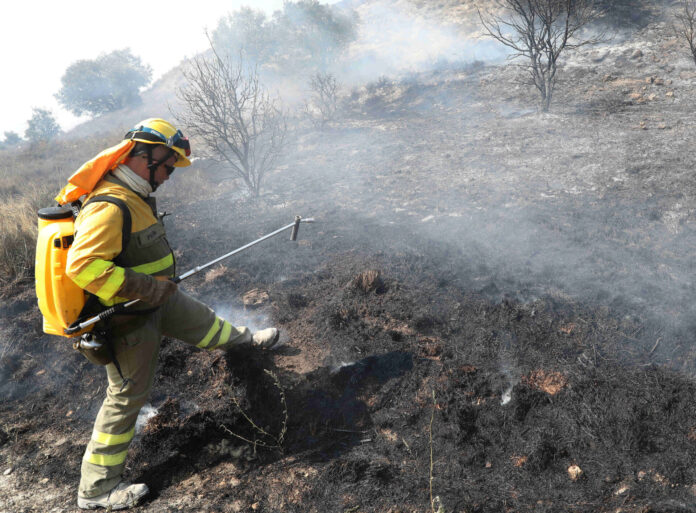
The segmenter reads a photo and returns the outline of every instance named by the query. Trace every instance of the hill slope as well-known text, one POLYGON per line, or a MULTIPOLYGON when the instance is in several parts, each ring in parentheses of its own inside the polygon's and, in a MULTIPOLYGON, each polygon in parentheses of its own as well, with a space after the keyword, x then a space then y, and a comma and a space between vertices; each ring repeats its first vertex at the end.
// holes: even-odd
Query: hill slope
MULTIPOLYGON (((696 91, 696 73, 665 24, 657 21, 591 53, 568 56, 551 114, 537 114, 532 91, 514 83, 520 72, 515 66, 467 66, 366 85, 347 99, 343 117, 323 133, 302 129, 258 204, 239 201, 235 183, 196 169, 177 174, 159 196, 160 206, 175 213, 166 220, 181 272, 290 222, 295 214, 317 217, 317 224, 303 226, 298 244, 277 238, 181 285, 238 324, 280 326, 287 345, 275 354, 207 353, 165 339, 154 392, 129 456, 127 478, 146 481, 153 493, 136 511, 426 511, 437 495, 447 511, 691 511, 696 488, 693 359, 693 264, 696 200, 689 156, 692 128, 690 101, 696 91), (257 288, 269 296, 259 307, 244 306, 242 295, 257 288), (240 409, 268 434, 249 424, 240 409), (282 432, 282 449, 262 447, 276 444, 282 432)), ((0 511, 73 511, 81 457, 103 394, 103 370, 87 364, 64 341, 42 335, 29 283, 24 291, 4 298, 0 319, 3 339, 0 416, 0 511)))

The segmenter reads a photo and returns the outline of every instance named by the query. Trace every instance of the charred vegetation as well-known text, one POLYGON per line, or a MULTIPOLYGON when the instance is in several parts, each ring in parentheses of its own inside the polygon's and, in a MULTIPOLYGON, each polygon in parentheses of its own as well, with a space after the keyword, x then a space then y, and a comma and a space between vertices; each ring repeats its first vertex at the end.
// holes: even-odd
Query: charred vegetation
MULTIPOLYGON (((144 480, 154 491, 139 511, 424 511, 441 505, 445 511, 691 511, 695 496, 696 410, 694 376, 692 256, 696 247, 689 102, 694 92, 692 62, 675 61, 666 31, 649 25, 626 42, 585 54, 571 54, 555 112, 541 115, 528 108, 531 92, 509 87, 515 68, 483 65, 381 80, 349 97, 347 113, 326 132, 300 132, 282 171, 270 171, 260 203, 236 201, 232 185, 205 174, 175 175, 160 201, 176 213, 165 220, 183 270, 286 223, 296 213, 318 217, 319 223, 302 231, 298 243, 277 240, 190 281, 185 287, 237 323, 271 322, 281 327, 287 344, 274 354, 204 353, 170 340, 163 342, 149 419, 144 416, 128 461, 128 479, 144 480), (271 448, 245 416, 259 428, 284 442, 271 448), (282 412, 281 389, 287 405, 287 421, 282 412)), ((4 463, 0 498, 8 511, 30 511, 39 488, 45 507, 71 508, 84 446, 103 393, 102 370, 89 365, 66 344, 42 335, 30 288, 15 285, 0 311, 3 340, 18 340, 1 355, 0 452, 4 463)))

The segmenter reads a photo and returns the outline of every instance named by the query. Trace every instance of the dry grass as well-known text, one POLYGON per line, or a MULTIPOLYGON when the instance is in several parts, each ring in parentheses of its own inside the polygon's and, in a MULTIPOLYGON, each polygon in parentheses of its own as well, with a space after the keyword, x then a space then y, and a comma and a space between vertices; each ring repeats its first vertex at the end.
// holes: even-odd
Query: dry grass
POLYGON ((529 375, 522 377, 522 382, 534 389, 542 391, 550 395, 555 395, 567 386, 568 380, 565 376, 558 372, 548 372, 540 369, 532 371, 529 375))
POLYGON ((5 193, 0 195, 0 285, 4 287, 11 283, 31 278, 33 274, 37 228, 37 220, 36 213, 40 207, 50 205, 56 189, 46 184, 35 184, 26 188, 24 195, 12 194, 5 193))
POLYGON ((76 141, 56 141, 32 145, 24 145, 15 149, 0 151, 0 287, 7 291, 7 286, 33 277, 37 228, 37 219, 36 214, 39 208, 54 205, 54 197, 65 183, 70 174, 82 164, 105 148, 118 142, 118 138, 110 137, 96 136, 76 141))
POLYGON ((375 292, 380 293, 385 291, 385 284, 381 277, 381 272, 378 270, 367 270, 362 272, 353 279, 352 283, 353 287, 358 289, 366 293, 374 291, 375 292))

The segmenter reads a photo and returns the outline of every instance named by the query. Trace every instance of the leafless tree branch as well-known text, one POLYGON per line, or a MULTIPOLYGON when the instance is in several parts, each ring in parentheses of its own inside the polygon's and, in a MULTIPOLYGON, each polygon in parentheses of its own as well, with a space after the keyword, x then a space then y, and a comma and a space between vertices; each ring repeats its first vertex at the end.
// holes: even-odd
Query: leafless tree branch
POLYGON ((311 76, 310 81, 311 97, 309 101, 305 102, 305 113, 314 126, 319 129, 324 129, 326 125, 335 119, 338 109, 338 86, 334 74, 318 72, 311 76))
POLYGON ((184 112, 177 114, 177 118, 193 136, 202 141, 207 149, 201 153, 206 157, 224 164, 243 181, 250 192, 255 196, 259 196, 263 180, 267 172, 273 168, 281 154, 287 139, 287 120, 276 99, 272 98, 260 82, 256 68, 245 68, 242 58, 235 60, 219 55, 211 44, 212 56, 194 58, 182 74, 187 83, 176 92, 184 106, 184 112))
POLYGON ((675 16, 677 23, 675 26, 675 30, 677 37, 687 42, 694 62, 696 65, 696 0, 681 0, 681 9, 675 16))
POLYGON ((598 43, 607 39, 604 33, 591 37, 581 37, 581 31, 602 14, 595 6, 594 0, 485 0, 486 7, 477 6, 479 17, 484 28, 488 35, 512 50, 511 58, 522 57, 527 63, 525 67, 529 77, 529 82, 537 89, 541 96, 541 107, 543 111, 548 111, 556 84, 559 58, 564 51, 598 43))

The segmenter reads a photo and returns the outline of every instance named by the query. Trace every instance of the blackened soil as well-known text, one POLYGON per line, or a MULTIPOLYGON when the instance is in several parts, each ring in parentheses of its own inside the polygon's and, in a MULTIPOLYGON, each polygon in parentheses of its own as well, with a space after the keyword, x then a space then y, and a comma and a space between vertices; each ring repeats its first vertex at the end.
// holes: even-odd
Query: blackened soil
MULTIPOLYGON (((630 335, 641 327, 610 313, 549 295, 526 303, 507 297, 495 303, 483 293, 460 288, 439 277, 456 261, 432 247, 399 252, 389 232, 375 227, 388 249, 378 254, 341 250, 317 265, 316 272, 264 285, 270 292, 272 317, 288 332, 289 344, 277 354, 205 353, 165 339, 152 403, 159 407, 133 445, 127 477, 148 483, 153 492, 143 511, 171 511, 203 505, 210 511, 243 511, 254 505, 262 511, 339 511, 422 511, 429 508, 430 488, 451 511, 598 511, 620 507, 637 511, 660 511, 660 503, 683 504, 690 502, 696 452, 696 388, 690 380, 652 362, 651 347, 641 347, 630 335), (285 362, 307 349, 306 339, 322 347, 323 361, 310 372, 298 372, 285 362), (382 288, 363 290, 361 274, 378 269, 382 288), (568 476, 572 464, 583 472, 575 481, 568 476)), ((48 478, 52 484, 71 490, 78 479, 79 460, 100 395, 100 370, 84 364, 66 349, 51 358, 70 360, 76 374, 60 390, 38 389, 25 394, 18 388, 2 406, 2 450, 28 485, 48 478)), ((215 295, 223 289, 238 297, 233 284, 201 283, 201 294, 215 295)), ((263 255, 256 264, 273 272, 274 255, 263 255)))
MULTIPOLYGON (((177 176, 160 202, 177 213, 166 219, 182 272, 290 222, 297 213, 318 218, 314 225, 303 223, 298 243, 276 238, 184 283, 184 287, 235 321, 274 324, 282 330, 285 346, 273 353, 206 353, 169 339, 163 342, 151 403, 154 415, 144 420, 129 454, 126 478, 146 482, 153 492, 137 511, 409 512, 430 510, 432 496, 448 511, 489 512, 693 511, 696 493, 696 387, 693 380, 692 266, 694 194, 684 149, 690 144, 679 101, 694 88, 676 69, 659 68, 672 83, 669 96, 642 76, 654 73, 662 51, 656 43, 642 66, 629 68, 626 47, 620 61, 598 61, 616 76, 603 82, 595 64, 566 71, 575 82, 558 94, 566 101, 551 115, 529 113, 526 95, 507 86, 512 70, 466 70, 385 86, 390 92, 361 103, 359 93, 330 132, 300 134, 284 168, 268 177, 267 191, 258 204, 235 200, 231 182, 216 183, 214 174, 177 176), (268 293, 268 301, 256 309, 244 308, 242 294, 256 288, 268 293), (652 99, 627 101, 633 90, 652 99)), ((3 344, 0 415, 0 511, 72 510, 80 460, 104 392, 103 370, 87 364, 63 341, 41 335, 39 314, 28 306, 29 285, 3 297, 3 344)))

